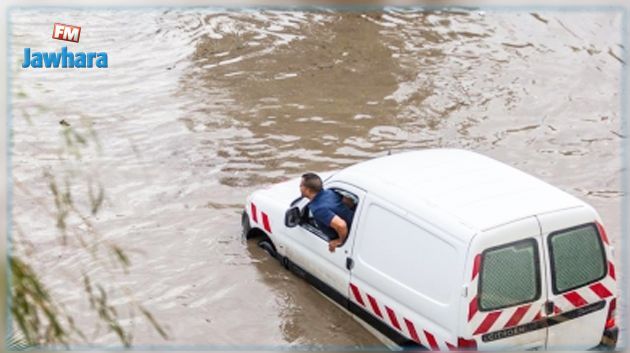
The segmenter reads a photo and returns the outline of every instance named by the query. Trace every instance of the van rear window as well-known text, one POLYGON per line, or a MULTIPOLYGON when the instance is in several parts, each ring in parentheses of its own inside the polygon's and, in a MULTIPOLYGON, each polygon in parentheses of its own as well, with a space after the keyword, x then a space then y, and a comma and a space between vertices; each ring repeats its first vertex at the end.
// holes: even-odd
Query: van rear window
POLYGON ((489 249, 483 252, 479 282, 479 308, 483 311, 499 309, 533 301, 540 297, 540 282, 538 248, 535 239, 528 239, 489 249))
POLYGON ((551 258, 553 292, 556 294, 571 290, 597 281, 603 278, 606 274, 606 265, 603 245, 595 224, 588 224, 551 233, 548 239, 551 258))

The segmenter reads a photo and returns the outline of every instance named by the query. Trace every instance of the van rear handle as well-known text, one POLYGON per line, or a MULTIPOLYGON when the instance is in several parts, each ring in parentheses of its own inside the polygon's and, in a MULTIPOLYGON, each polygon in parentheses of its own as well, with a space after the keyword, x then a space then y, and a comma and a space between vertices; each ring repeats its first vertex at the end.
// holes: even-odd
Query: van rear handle
POLYGON ((546 301, 544 307, 545 307, 545 311, 546 315, 551 315, 554 311, 554 303, 551 301, 546 301))

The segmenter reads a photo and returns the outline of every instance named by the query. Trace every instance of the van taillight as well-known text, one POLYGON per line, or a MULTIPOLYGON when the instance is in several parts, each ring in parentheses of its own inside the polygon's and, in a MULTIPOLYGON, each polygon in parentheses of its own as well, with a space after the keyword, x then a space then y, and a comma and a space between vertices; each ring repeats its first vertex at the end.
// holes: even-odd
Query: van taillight
POLYGON ((457 348, 461 350, 477 350, 477 344, 475 340, 473 339, 465 339, 461 337, 458 338, 458 343, 457 348))
POLYGON ((608 316, 606 321, 605 328, 606 330, 611 329, 615 327, 616 325, 615 319, 616 303, 616 298, 613 298, 610 303, 609 306, 608 316))

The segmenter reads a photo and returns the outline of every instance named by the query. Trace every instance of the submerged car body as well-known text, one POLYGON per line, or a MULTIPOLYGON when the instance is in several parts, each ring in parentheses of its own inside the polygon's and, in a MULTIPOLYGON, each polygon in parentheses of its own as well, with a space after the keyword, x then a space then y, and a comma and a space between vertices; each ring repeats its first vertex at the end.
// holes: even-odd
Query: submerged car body
POLYGON ((242 221, 246 238, 260 236, 260 245, 289 269, 304 278, 342 307, 398 345, 413 345, 435 350, 466 349, 583 349, 615 346, 618 332, 615 320, 617 286, 611 246, 599 216, 591 206, 565 192, 519 170, 477 153, 453 149, 435 149, 402 153, 363 162, 335 172, 321 173, 325 188, 331 188, 354 201, 355 214, 347 240, 331 254, 328 249, 328 238, 309 217, 308 200, 299 197, 299 178, 256 191, 248 197, 242 221))

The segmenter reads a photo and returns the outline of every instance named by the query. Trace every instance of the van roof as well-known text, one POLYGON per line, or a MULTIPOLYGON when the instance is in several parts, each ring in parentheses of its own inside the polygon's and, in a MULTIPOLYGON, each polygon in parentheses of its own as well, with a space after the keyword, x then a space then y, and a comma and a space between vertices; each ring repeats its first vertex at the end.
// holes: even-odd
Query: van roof
POLYGON ((344 169, 336 175, 335 179, 346 181, 377 195, 406 211, 418 215, 436 226, 452 230, 459 229, 454 235, 466 239, 482 231, 523 218, 556 210, 585 205, 581 200, 541 180, 496 160, 474 152, 455 149, 429 149, 396 154, 363 162, 344 169), (448 227, 448 223, 459 223, 458 228, 448 227))

